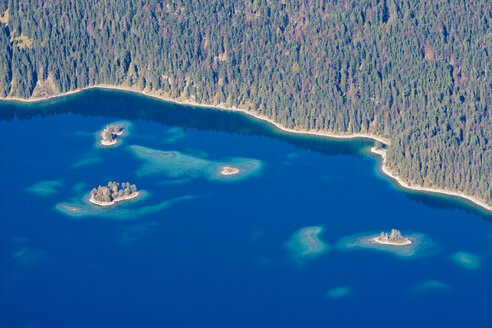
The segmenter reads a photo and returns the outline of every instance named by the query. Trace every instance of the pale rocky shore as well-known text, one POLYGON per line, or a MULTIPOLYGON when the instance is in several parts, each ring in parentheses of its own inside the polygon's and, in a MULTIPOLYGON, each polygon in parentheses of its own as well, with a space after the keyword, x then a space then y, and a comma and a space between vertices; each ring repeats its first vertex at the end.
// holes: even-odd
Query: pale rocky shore
MULTIPOLYGON (((287 128, 269 118, 235 106, 229 107, 222 103, 214 105, 206 104, 202 104, 189 99, 174 99, 164 94, 160 94, 125 86, 116 86, 103 84, 99 84, 62 93, 53 94, 47 97, 37 98, 27 98, 27 99, 15 97, 0 98, 3 101, 26 102, 38 102, 60 97, 72 95, 86 90, 95 89, 100 89, 117 90, 140 94, 168 102, 184 105, 197 106, 197 107, 218 109, 242 113, 269 123, 283 131, 296 134, 312 135, 332 138, 345 139, 349 139, 362 138, 376 140, 386 145, 390 145, 390 140, 384 137, 365 133, 351 133, 330 132, 318 130, 308 130, 287 128)), ((452 191, 439 188, 432 188, 415 185, 411 185, 389 170, 386 161, 386 151, 383 149, 377 149, 373 147, 370 152, 380 155, 383 159, 382 168, 383 173, 387 175, 403 187, 411 190, 443 194, 456 197, 464 198, 485 209, 492 212, 492 206, 477 198, 458 191, 452 191)))
POLYGON ((96 205, 104 207, 115 205, 117 203, 122 201, 129 200, 133 199, 139 196, 139 192, 135 192, 130 195, 116 198, 110 202, 102 202, 97 200, 92 197, 89 198, 89 202, 90 202, 96 205))
POLYGON ((226 176, 235 175, 241 172, 240 171, 238 168, 226 165, 226 166, 221 167, 220 172, 220 174, 226 176))
POLYGON ((101 139, 100 144, 103 146, 112 146, 117 144, 118 140, 117 139, 111 140, 113 141, 108 141, 101 139))
POLYGON ((123 134, 126 128, 121 124, 122 125, 114 124, 109 124, 104 127, 99 133, 99 143, 101 146, 110 147, 115 145, 119 142, 120 138, 123 134), (108 136, 104 135, 108 132, 108 136))
POLYGON ((412 240, 403 236, 400 231, 397 230, 393 228, 390 234, 382 232, 381 233, 380 235, 373 237, 370 238, 369 241, 376 244, 394 246, 399 247, 411 245, 413 242, 412 240))
POLYGON ((415 185, 411 185, 395 174, 388 168, 386 160, 386 149, 377 149, 373 146, 370 151, 375 154, 380 155, 383 159, 381 168, 382 172, 397 182, 401 186, 407 189, 418 191, 443 194, 451 196, 459 197, 467 199, 475 204, 480 206, 489 211, 492 211, 492 206, 489 205, 477 198, 460 192, 453 191, 437 188, 432 188, 415 185))

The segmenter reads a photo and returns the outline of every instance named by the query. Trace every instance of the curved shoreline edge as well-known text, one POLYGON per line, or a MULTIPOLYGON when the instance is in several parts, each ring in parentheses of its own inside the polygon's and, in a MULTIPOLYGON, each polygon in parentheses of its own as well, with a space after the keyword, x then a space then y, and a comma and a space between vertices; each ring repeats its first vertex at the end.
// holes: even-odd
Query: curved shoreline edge
MULTIPOLYGON (((390 145, 389 139, 380 136, 362 133, 348 134, 315 130, 298 130, 284 127, 279 123, 269 118, 235 106, 227 107, 223 104, 212 105, 208 104, 203 104, 189 100, 182 101, 165 96, 147 92, 145 91, 123 86, 116 86, 104 84, 99 84, 49 96, 44 98, 27 99, 15 97, 0 98, 0 101, 27 103, 33 103, 40 102, 72 95, 88 90, 95 89, 117 90, 147 96, 159 100, 176 104, 207 108, 217 109, 234 112, 238 112, 263 121, 269 123, 282 131, 295 134, 310 135, 340 139, 352 139, 359 138, 370 139, 381 142, 386 145, 390 145)), ((456 197, 463 198, 477 205, 492 213, 492 206, 477 198, 458 191, 451 191, 439 188, 433 188, 410 185, 401 178, 389 170, 386 161, 386 151, 382 149, 377 150, 375 147, 371 147, 371 152, 382 157, 382 163, 381 168, 383 173, 396 182, 402 187, 410 190, 442 194, 456 197)))
POLYGON ((379 236, 377 236, 369 239, 369 241, 375 244, 392 246, 399 247, 408 246, 413 244, 413 242, 411 239, 405 238, 405 241, 400 243, 396 242, 388 241, 384 241, 380 240, 379 236))
POLYGON ((111 206, 114 205, 119 202, 133 199, 139 196, 140 192, 137 191, 132 194, 128 196, 123 196, 113 200, 110 202, 103 202, 96 200, 92 197, 89 198, 89 202, 96 205, 103 207, 111 206))
POLYGON ((411 190, 424 192, 444 194, 445 195, 463 198, 476 204, 489 211, 492 211, 492 206, 490 206, 484 202, 474 197, 461 192, 445 190, 446 189, 424 187, 411 185, 404 181, 402 178, 391 172, 387 165, 386 158, 386 150, 382 149, 376 149, 375 147, 371 147, 371 152, 378 155, 382 157, 382 163, 381 168, 383 173, 395 181, 402 187, 411 190))

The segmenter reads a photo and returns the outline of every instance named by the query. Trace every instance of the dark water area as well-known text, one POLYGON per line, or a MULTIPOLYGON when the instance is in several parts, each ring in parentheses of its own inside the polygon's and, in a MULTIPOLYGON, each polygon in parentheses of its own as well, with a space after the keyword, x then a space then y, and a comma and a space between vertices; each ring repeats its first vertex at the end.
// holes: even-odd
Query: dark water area
POLYGON ((490 327, 489 300, 492 289, 492 215, 467 201, 454 198, 402 190, 380 172, 380 159, 369 154, 370 139, 339 140, 285 133, 267 124, 241 114, 167 103, 139 95, 115 91, 93 90, 36 104, 0 103, 0 167, 2 186, 0 193, 0 327, 231 327, 378 326, 387 322, 400 326, 490 327), (85 199, 92 188, 110 181, 130 181, 146 192, 138 199, 107 208, 92 205, 85 199), (391 248, 368 247, 360 240, 395 227, 418 241, 412 250, 401 252, 391 248), (125 120, 129 132, 115 148, 99 148, 96 135, 106 124, 125 120), (217 173, 224 164, 242 168, 237 176, 223 177, 217 173))

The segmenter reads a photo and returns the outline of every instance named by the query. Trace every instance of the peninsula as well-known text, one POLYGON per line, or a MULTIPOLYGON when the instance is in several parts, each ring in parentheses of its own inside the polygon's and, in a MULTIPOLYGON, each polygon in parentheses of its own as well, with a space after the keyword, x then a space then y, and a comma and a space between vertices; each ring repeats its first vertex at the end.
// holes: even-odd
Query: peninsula
POLYGON ((139 192, 134 184, 132 185, 128 182, 124 183, 114 182, 108 182, 107 186, 99 186, 91 191, 89 201, 94 204, 100 206, 111 206, 121 201, 132 199, 138 196, 139 192))
POLYGON ((385 245, 398 246, 405 246, 410 245, 413 243, 411 239, 403 237, 403 236, 400 231, 396 230, 397 229, 392 229, 390 234, 382 232, 379 236, 371 238, 370 241, 372 243, 385 245))
POLYGON ((220 174, 226 176, 235 175, 239 173, 240 171, 241 170, 235 167, 229 166, 226 165, 226 166, 221 167, 220 172, 220 174))
POLYGON ((111 146, 115 145, 118 141, 118 137, 122 135, 124 130, 123 126, 120 124, 111 124, 106 126, 100 134, 101 138, 100 143, 103 146, 111 146))

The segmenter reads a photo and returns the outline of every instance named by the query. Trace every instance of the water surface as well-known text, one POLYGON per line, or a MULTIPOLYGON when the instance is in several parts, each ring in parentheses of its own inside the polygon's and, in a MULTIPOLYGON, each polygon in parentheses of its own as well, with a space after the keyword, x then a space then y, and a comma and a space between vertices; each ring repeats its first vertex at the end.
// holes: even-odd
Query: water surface
POLYGON ((398 323, 398 327, 433 326, 491 326, 490 314, 492 230, 490 214, 463 200, 402 190, 379 173, 380 160, 368 154, 371 140, 337 140, 284 133, 266 124, 240 114, 171 104, 131 94, 112 91, 92 90, 77 95, 35 104, 0 103, 0 169, 2 173, 0 235, 0 325, 6 327, 237 327, 374 326, 384 320, 398 323), (394 228, 422 235, 432 242, 432 251, 406 256, 360 247, 348 251, 338 246, 349 237, 394 228), (110 181, 130 181, 146 192, 144 198, 105 210, 87 204, 84 199, 93 187, 110 181), (130 122, 129 133, 117 148, 105 149, 95 146, 96 134, 105 124, 122 120, 130 122), (216 167, 231 163, 251 170, 238 179, 222 179, 216 176, 216 167), (70 204, 84 209, 84 215, 72 215, 60 209, 60 204, 70 204), (168 152, 179 154, 179 161, 165 161, 168 152))

